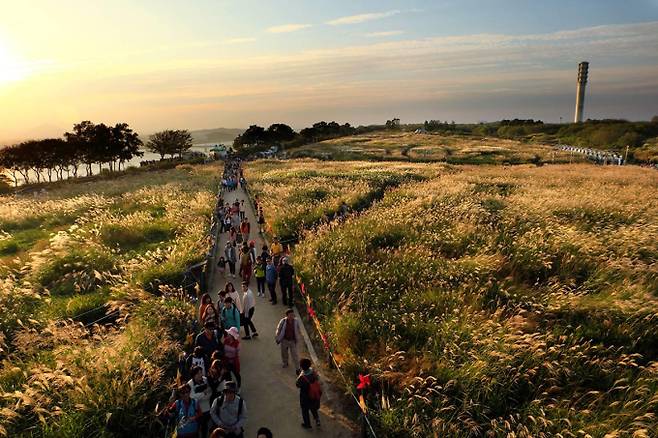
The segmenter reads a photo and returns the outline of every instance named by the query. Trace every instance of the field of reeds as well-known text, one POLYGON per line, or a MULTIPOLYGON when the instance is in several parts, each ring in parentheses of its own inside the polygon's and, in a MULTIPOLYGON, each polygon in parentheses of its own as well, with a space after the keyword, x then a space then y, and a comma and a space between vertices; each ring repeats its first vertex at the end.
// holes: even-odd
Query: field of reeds
POLYGON ((386 190, 411 181, 424 181, 444 171, 442 166, 417 163, 323 162, 311 159, 295 160, 293 167, 285 161, 273 160, 261 160, 249 164, 245 169, 245 175, 250 183, 250 190, 253 196, 257 196, 260 205, 267 211, 273 234, 284 240, 298 239, 304 231, 330 221, 344 202, 352 212, 366 209, 375 201, 382 198, 386 190))
POLYGON ((208 231, 220 169, 219 165, 195 166, 184 165, 167 171, 129 174, 114 180, 61 183, 51 191, 25 195, 0 197, 0 397, 0 436, 78 437, 101 436, 147 436, 162 432, 155 415, 156 404, 167 400, 176 360, 187 330, 186 324, 194 315, 194 306, 177 298, 177 289, 188 266, 204 259, 209 247, 208 231))
POLYGON ((504 164, 543 163, 566 163, 582 161, 582 157, 572 156, 565 152, 556 150, 548 145, 529 143, 501 138, 440 134, 417 134, 410 132, 394 133, 383 131, 328 140, 291 149, 288 153, 293 158, 307 157, 328 160, 372 160, 376 161, 387 160, 426 162, 445 162, 451 164, 504 164))
MULTIPOLYGON (((634 167, 601 167, 580 164, 548 166, 475 166, 422 168, 421 177, 389 187, 381 198, 343 222, 331 221, 310 227, 294 250, 294 264, 304 280, 339 360, 349 374, 370 373, 375 382, 369 398, 370 412, 382 437, 475 436, 560 437, 658 437, 658 264, 658 188, 658 178, 653 170, 634 167)), ((353 197, 358 184, 329 185, 322 172, 336 165, 345 179, 362 174, 364 163, 303 161, 261 162, 248 166, 251 184, 258 190, 270 221, 280 224, 309 205, 303 194, 335 187, 325 208, 336 208, 339 199, 353 197), (284 190, 274 176, 304 175, 284 190)), ((367 167, 369 171, 387 173, 395 163, 386 162, 367 167)))

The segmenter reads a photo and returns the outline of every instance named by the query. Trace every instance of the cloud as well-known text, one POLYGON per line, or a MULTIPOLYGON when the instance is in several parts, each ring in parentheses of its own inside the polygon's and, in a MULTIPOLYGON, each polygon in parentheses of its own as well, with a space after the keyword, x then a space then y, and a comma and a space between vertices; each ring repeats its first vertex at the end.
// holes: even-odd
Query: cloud
POLYGON ((274 26, 266 29, 267 32, 272 33, 288 33, 293 32, 310 27, 310 24, 286 24, 284 25, 274 26))
POLYGON ((400 35, 404 33, 404 31, 398 30, 392 30, 390 31, 384 31, 368 33, 367 32, 366 37, 373 38, 384 37, 400 35))
POLYGON ((334 26, 341 25, 352 24, 356 24, 368 21, 378 20, 399 14, 401 10, 391 10, 391 11, 372 13, 368 13, 349 16, 342 17, 326 22, 326 24, 334 26))
MULTIPOLYGON (((147 57, 137 57, 129 63, 115 57, 31 77, 4 92, 0 120, 7 121, 6 126, 31 126, 35 119, 52 120, 53 107, 57 122, 66 127, 82 118, 96 120, 127 120, 133 125, 154 130, 171 126, 211 126, 218 122, 239 126, 272 120, 273 115, 298 127, 326 117, 358 123, 377 122, 391 117, 390 112, 407 120, 434 118, 462 120, 491 120, 519 116, 549 120, 570 116, 573 109, 577 63, 585 59, 591 61, 586 116, 646 119, 655 114, 658 97, 658 22, 599 26, 557 32, 520 35, 490 34, 383 40, 362 40, 360 44, 306 50, 270 51, 263 55, 254 55, 245 50, 240 56, 215 56, 194 51, 188 55, 154 60, 147 57)), ((1 134, 16 136, 10 129, 1 134)))
POLYGON ((256 39, 256 38, 249 37, 245 37, 243 38, 230 38, 226 40, 224 40, 224 44, 238 44, 251 43, 257 40, 256 39))

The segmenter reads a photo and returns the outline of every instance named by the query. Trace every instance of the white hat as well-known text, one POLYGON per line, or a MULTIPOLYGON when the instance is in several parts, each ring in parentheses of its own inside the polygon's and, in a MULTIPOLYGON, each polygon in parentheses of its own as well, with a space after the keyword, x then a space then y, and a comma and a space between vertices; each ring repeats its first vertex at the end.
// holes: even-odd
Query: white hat
POLYGON ((229 329, 224 331, 236 339, 239 339, 239 331, 236 327, 232 327, 229 329))

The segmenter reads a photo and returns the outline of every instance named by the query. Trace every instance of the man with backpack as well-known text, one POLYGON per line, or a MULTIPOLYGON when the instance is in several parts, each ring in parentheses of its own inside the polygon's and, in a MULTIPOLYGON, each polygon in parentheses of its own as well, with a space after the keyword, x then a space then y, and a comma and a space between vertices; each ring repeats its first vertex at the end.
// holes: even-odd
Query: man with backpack
POLYGON ((224 389, 223 394, 214 401, 210 410, 211 417, 216 427, 212 436, 227 438, 243 438, 243 428, 246 418, 246 405, 243 399, 236 394, 237 387, 235 382, 226 382, 224 389))
POLYGON ((300 390, 300 402, 303 420, 302 427, 306 429, 311 429, 309 410, 316 422, 316 427, 320 427, 319 410, 322 392, 318 376, 311 366, 311 361, 307 358, 302 358, 299 363, 302 370, 296 381, 296 385, 300 390))
POLYGON ((240 320, 241 322, 240 312, 235 305, 232 297, 227 296, 224 301, 224 307, 221 312, 221 318, 223 326, 227 329, 229 329, 232 327, 236 327, 239 332, 240 326, 240 320))

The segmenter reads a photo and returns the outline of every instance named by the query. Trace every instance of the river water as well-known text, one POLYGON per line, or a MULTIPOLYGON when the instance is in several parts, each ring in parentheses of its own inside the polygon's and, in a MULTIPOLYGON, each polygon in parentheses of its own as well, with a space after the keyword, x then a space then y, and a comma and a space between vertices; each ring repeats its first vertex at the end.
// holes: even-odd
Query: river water
MULTIPOLYGON (((146 150, 141 151, 145 154, 141 157, 135 157, 129 161, 124 163, 125 168, 132 167, 139 167, 142 161, 160 161, 160 155, 146 150)), ((207 144, 199 144, 193 145, 190 151, 203 153, 206 155, 210 155, 209 149, 217 144, 215 143, 211 143, 207 144)), ((83 164, 79 169, 78 174, 80 176, 86 176, 86 170, 83 164)), ((99 170, 98 165, 94 164, 92 167, 92 174, 98 174, 99 170)), ((31 182, 36 182, 36 177, 35 173, 30 171, 29 176, 31 182)), ((18 180, 18 185, 24 185, 24 178, 19 174, 17 174, 18 180)), ((8 172, 5 172, 10 179, 12 185, 13 184, 13 180, 8 172)), ((100 169, 106 169, 109 167, 105 164, 103 164, 100 169)), ((66 173, 64 173, 64 179, 67 178, 66 173)), ((55 176, 53 173, 53 180, 55 180, 55 176)))

